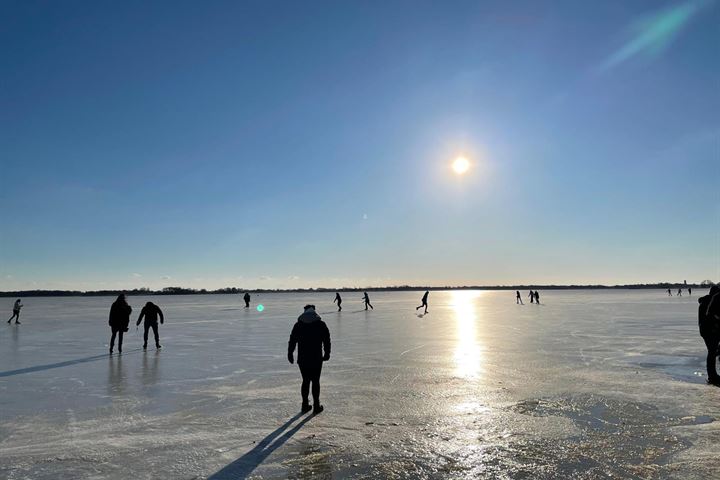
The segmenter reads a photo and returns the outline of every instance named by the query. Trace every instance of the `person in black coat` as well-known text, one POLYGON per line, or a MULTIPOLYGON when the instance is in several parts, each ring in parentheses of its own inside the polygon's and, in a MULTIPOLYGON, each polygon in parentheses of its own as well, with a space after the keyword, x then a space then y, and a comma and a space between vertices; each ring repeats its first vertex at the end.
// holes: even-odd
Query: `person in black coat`
POLYGON ((427 308, 428 310, 428 301, 429 291, 426 291, 423 296, 421 300, 421 305, 417 307, 416 306, 416 311, 424 307, 424 314, 428 313, 427 308))
POLYGON ((250 296, 249 292, 246 292, 244 295, 243 299, 245 303, 245 308, 249 308, 251 296, 250 296))
POLYGON ((708 377, 708 383, 715 385, 720 386, 720 377, 717 372, 716 365, 716 358, 720 341, 720 288, 716 285, 710 288, 709 294, 698 299, 699 304, 698 313, 699 331, 706 345, 708 352, 706 360, 706 365, 708 377))
POLYGON ((136 326, 138 326, 144 320, 144 342, 143 349, 146 350, 147 346, 149 329, 152 328, 154 335, 157 350, 161 348, 159 341, 158 324, 158 315, 160 320, 160 324, 164 324, 164 318, 162 310, 158 306, 151 302, 147 302, 145 306, 142 309, 137 321, 136 326))
POLYGON ((288 345, 288 360, 292 365, 294 361, 294 351, 297 344, 298 354, 297 361, 302 377, 301 395, 302 399, 302 414, 310 411, 308 395, 312 382, 313 414, 317 414, 325 410, 319 401, 320 389, 320 378, 323 362, 330 360, 331 345, 330 334, 327 326, 316 312, 314 305, 305 305, 304 313, 300 315, 292 330, 288 345))
POLYGON ((125 294, 120 294, 111 307, 108 322, 112 332, 110 344, 110 353, 112 355, 116 336, 118 334, 118 352, 122 353, 123 334, 128 331, 128 327, 130 320, 132 309, 127 303, 125 294))

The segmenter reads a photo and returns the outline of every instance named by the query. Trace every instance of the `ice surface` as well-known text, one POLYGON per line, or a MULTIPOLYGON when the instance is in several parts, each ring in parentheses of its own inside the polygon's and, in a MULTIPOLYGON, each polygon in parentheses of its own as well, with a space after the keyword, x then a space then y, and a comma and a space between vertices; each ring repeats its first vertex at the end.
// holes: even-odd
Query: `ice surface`
MULTIPOLYGON (((252 297, 266 310, 244 309, 239 295, 153 297, 168 319, 160 329, 163 351, 141 351, 142 335, 131 326, 122 356, 107 354, 107 313, 113 298, 26 298, 20 326, 0 324, 0 479, 62 479, 91 478, 136 479, 341 478, 718 478, 720 390, 704 385, 704 345, 697 333, 697 297, 666 297, 663 291, 541 291, 543 305, 515 305, 514 292, 430 292, 430 314, 421 317, 414 311, 423 292, 370 293, 375 310, 364 312, 359 293, 344 293, 344 312, 337 314, 332 304, 333 294, 267 294, 252 297), (299 417, 299 371, 285 359, 289 330, 306 302, 316 304, 332 335, 333 353, 322 374, 324 414, 299 417)), ((148 298, 130 297, 134 319, 148 298)), ((9 318, 13 299, 1 299, 0 306, 9 318)))

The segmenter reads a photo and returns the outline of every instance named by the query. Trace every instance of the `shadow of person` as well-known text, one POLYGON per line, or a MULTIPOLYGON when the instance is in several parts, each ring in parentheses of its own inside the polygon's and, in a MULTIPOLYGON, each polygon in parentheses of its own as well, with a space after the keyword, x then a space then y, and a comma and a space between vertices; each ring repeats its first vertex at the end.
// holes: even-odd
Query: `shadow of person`
POLYGON ((108 358, 108 353, 66 361, 50 364, 41 365, 13 370, 0 372, 0 377, 5 377, 35 372, 68 366, 95 361, 101 359, 108 358))
POLYGON ((158 351, 149 354, 144 350, 142 361, 142 382, 144 386, 154 386, 158 381, 158 364, 160 355, 158 351), (151 360, 147 357, 150 356, 151 360))
POLYGON ((124 389, 125 377, 122 367, 122 356, 112 356, 104 355, 109 359, 108 380, 108 395, 122 394, 124 389))
POLYGON ((313 418, 313 415, 309 415, 290 429, 285 431, 294 422, 302 417, 303 413, 298 413, 277 429, 271 433, 262 440, 251 450, 238 459, 227 465, 217 472, 209 477, 208 480, 238 480, 247 478, 271 453, 281 446, 289 439, 306 423, 313 418))

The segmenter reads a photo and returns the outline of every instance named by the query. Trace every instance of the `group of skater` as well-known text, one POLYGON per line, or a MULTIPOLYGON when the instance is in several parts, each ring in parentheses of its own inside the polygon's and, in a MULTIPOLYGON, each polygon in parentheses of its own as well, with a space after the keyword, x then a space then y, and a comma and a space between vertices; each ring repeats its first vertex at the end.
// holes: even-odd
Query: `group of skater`
MULTIPOLYGON (((682 288, 678 288, 678 290, 675 296, 682 296, 682 288)), ((690 287, 687 288, 688 292, 688 296, 691 296, 692 292, 692 288, 690 287)), ((668 296, 673 296, 671 289, 667 289, 667 292, 668 296)))
MULTIPOLYGON (((536 290, 537 291, 530 290, 528 295, 531 304, 534 303, 539 305, 540 303, 540 295, 538 291, 536 290)), ((524 305, 520 291, 516 291, 516 304, 524 305)))
MULTIPOLYGON (((309 304, 303 308, 303 312, 292 327, 288 343, 287 358, 290 364, 296 363, 294 354, 297 347, 297 363, 301 376, 301 412, 319 414, 325 409, 320 402, 320 379, 323 363, 329 361, 331 350, 330 330, 316 311, 315 305, 309 304), (310 405, 310 394, 314 402, 310 405)), ((715 285, 710 288, 709 294, 699 298, 699 329, 708 351, 707 360, 708 383, 720 387, 720 378, 716 366, 716 358, 720 353, 720 286, 715 285)), ((123 334, 128 332, 132 311, 125 294, 120 294, 111 306, 108 321, 111 331, 109 351, 112 355, 117 340, 118 353, 122 353, 123 334)), ((156 348, 160 350, 158 324, 165 324, 162 309, 149 300, 142 308, 136 322, 136 328, 144 322, 143 350, 147 349, 149 330, 153 331, 156 348)), ((8 323, 14 319, 19 324, 20 311, 23 306, 21 299, 17 299, 13 306, 13 314, 8 323)), ((428 313, 428 303, 429 291, 425 291, 417 310, 424 308, 424 314, 428 313)), ((362 300, 365 306, 365 310, 374 309, 367 292, 363 292, 362 300)), ((529 296, 531 303, 541 304, 539 292, 530 290, 529 296)), ((342 311, 342 298, 337 291, 333 302, 338 308, 338 312, 342 311)), ((521 292, 516 290, 516 304, 523 304, 521 292)), ((250 294, 246 292, 243 298, 248 309, 250 302, 250 294)))
MULTIPOLYGON (((109 348, 109 352, 112 356, 116 338, 118 341, 118 353, 122 353, 123 334, 128 332, 132 308, 128 303, 125 294, 120 294, 111 306, 108 323, 111 329, 111 336, 109 348)), ((147 349, 149 330, 153 330, 156 348, 160 349, 158 326, 158 318, 161 325, 164 323, 164 316, 162 310, 152 302, 147 302, 141 310, 136 323, 136 329, 144 320, 144 339, 143 350, 147 349)))

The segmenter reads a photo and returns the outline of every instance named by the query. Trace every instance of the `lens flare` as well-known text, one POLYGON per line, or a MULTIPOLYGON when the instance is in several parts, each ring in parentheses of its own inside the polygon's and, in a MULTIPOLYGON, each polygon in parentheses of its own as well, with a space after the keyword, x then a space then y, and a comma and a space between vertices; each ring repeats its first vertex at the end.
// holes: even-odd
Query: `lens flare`
POLYGON ((256 307, 258 312, 262 312, 263 311, 265 307, 261 304, 260 304, 256 307))

